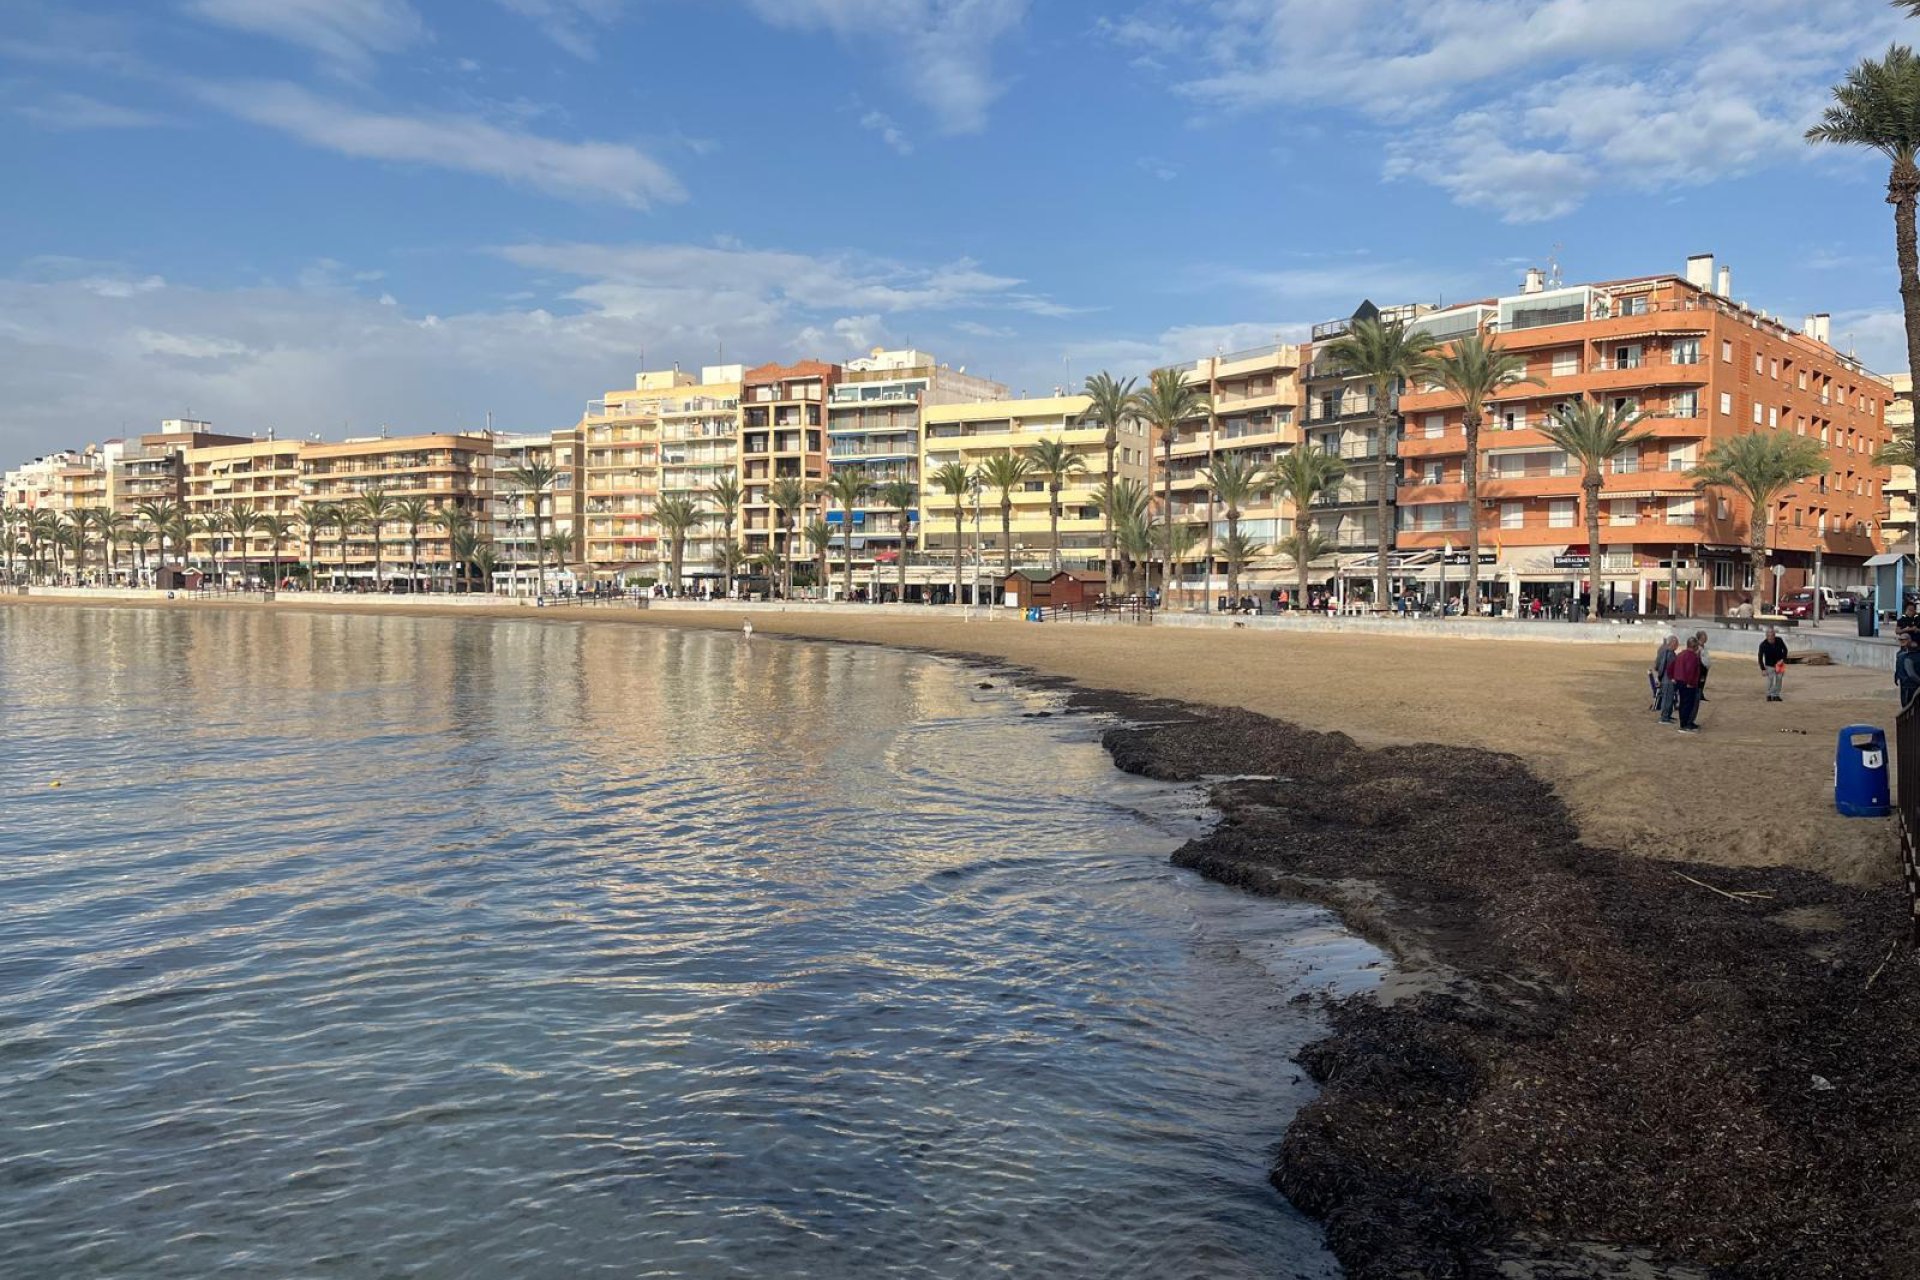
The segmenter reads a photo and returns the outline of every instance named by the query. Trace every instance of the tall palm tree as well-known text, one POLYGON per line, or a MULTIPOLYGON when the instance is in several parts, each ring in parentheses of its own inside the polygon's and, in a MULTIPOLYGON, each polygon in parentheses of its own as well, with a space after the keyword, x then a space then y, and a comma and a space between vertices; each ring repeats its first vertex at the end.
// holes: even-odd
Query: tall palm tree
POLYGON ((1062 563, 1059 524, 1061 512, 1060 495, 1067 481, 1074 475, 1083 473, 1087 470, 1084 458, 1061 438, 1041 440, 1034 446, 1030 455, 1033 475, 1046 483, 1049 500, 1051 551, 1051 568, 1056 573, 1060 572, 1062 563))
MULTIPOLYGON (((1162 536, 1164 545, 1169 551, 1169 564, 1181 562, 1190 557, 1196 548, 1199 539, 1192 527, 1186 523, 1167 521, 1162 536)), ((1171 589, 1168 580, 1163 577, 1163 596, 1171 589)))
MULTIPOLYGON (((318 535, 327 529, 343 527, 344 516, 340 507, 333 503, 322 502, 305 504, 303 511, 307 534, 308 588, 317 590, 319 586, 318 535)), ((329 590, 332 585, 332 575, 328 574, 329 590)))
POLYGON ((803 536, 812 549, 814 577, 824 601, 826 595, 826 585, 829 580, 829 553, 833 536, 832 527, 821 517, 808 522, 803 531, 803 536))
POLYGON ((539 544, 539 550, 553 557, 557 577, 567 574, 574 546, 572 536, 567 533, 550 531, 539 544))
POLYGON ((53 532, 52 542, 55 558, 55 573, 63 573, 62 552, 72 552, 75 557, 76 570, 84 550, 84 524, 70 521, 56 521, 53 532))
POLYGON ((154 541, 155 533, 153 529, 143 524, 133 524, 125 535, 126 541, 136 549, 136 573, 139 579, 145 579, 147 565, 147 548, 154 541))
MULTIPOLYGON (((448 527, 448 544, 450 560, 453 568, 450 574, 451 585, 464 594, 473 591, 473 574, 476 564, 476 558, 483 545, 472 524, 456 522, 448 527)), ((487 585, 491 592, 492 586, 490 577, 487 585)))
POLYGON ((85 575, 89 531, 99 528, 99 520, 109 512, 102 508, 76 508, 69 512, 69 520, 75 531, 78 549, 75 564, 76 576, 85 575))
POLYGON ((1282 540, 1282 546, 1294 562, 1298 576, 1298 607, 1304 609, 1311 590, 1311 563, 1334 550, 1334 543, 1318 534, 1311 521, 1296 520, 1294 527, 1282 540))
POLYGON ((963 461, 953 460, 944 464, 935 471, 931 479, 944 495, 952 498, 955 523, 955 540, 953 553, 954 587, 953 603, 957 605, 962 601, 963 587, 962 568, 965 542, 964 523, 965 507, 962 498, 980 482, 976 472, 963 461))
POLYGON ((1011 577, 1013 569, 1013 545, 1011 535, 1012 495, 1015 490, 1022 487, 1034 472, 1033 461, 1029 456, 1008 450, 988 457, 979 468, 984 486, 999 489, 1002 525, 1004 570, 1003 580, 1011 577))
MULTIPOLYGON (((1103 424, 1105 431, 1103 444, 1105 457, 1104 480, 1106 490, 1112 490, 1116 479, 1116 456, 1121 428, 1124 423, 1139 418, 1140 396, 1135 389, 1136 379, 1116 380, 1104 371, 1085 379, 1085 393, 1092 402, 1087 412, 1103 424)), ((1115 525, 1103 509, 1103 542, 1107 573, 1110 580, 1115 570, 1115 525)))
POLYGON ((746 551, 738 543, 729 539, 721 543, 718 554, 719 563, 725 575, 726 587, 725 594, 731 597, 740 570, 748 558, 746 551))
POLYGON ((1237 603, 1239 596, 1237 584, 1239 574, 1246 564, 1263 550, 1263 545, 1251 536, 1232 531, 1218 543, 1219 554, 1227 561, 1230 602, 1237 603))
POLYGON ((1271 486, 1280 497, 1291 502, 1294 509, 1294 537, 1288 548, 1294 556, 1302 596, 1308 594, 1310 565, 1324 550, 1303 556, 1297 552, 1311 549, 1315 542, 1301 540, 1297 536, 1303 528, 1324 547, 1325 539, 1318 539, 1314 529, 1311 508, 1318 496, 1336 486, 1346 473, 1346 465, 1339 457, 1321 449, 1303 445, 1290 449, 1275 463, 1271 486))
MULTIPOLYGON (((467 558, 472 564, 473 572, 481 582, 486 583, 489 594, 495 590, 495 574, 499 567, 499 557, 492 545, 485 543, 477 543, 467 558)), ((460 536, 470 539, 474 538, 473 534, 467 533, 460 536)))
POLYGON ((238 551, 241 563, 241 574, 243 587, 246 579, 250 536, 257 531, 263 514, 247 503, 235 503, 227 515, 225 527, 238 551))
POLYGON ((1150 542, 1143 552, 1137 540, 1121 536, 1124 528, 1151 537, 1151 522, 1147 519, 1151 504, 1151 494, 1144 484, 1131 478, 1122 478, 1109 485, 1103 485, 1098 500, 1104 518, 1115 531, 1115 545, 1119 554, 1118 567, 1122 583, 1130 589, 1134 565, 1152 552, 1150 542))
POLYGON ((394 518, 396 502, 384 490, 376 487, 363 492, 358 499, 359 515, 372 536, 374 566, 373 575, 373 589, 377 594, 382 588, 383 562, 383 534, 385 525, 394 518))
POLYGON ((59 572, 61 547, 59 539, 63 524, 58 515, 50 510, 40 509, 30 513, 26 526, 33 550, 33 559, 38 567, 37 572, 45 576, 47 555, 52 554, 55 574, 59 572))
MULTIPOLYGON (((706 496, 713 505, 713 513, 720 518, 723 546, 734 542, 734 525, 738 517, 743 499, 742 487, 737 476, 729 473, 716 480, 706 491, 706 496)), ((729 565, 723 550, 721 557, 726 578, 726 595, 731 596, 734 585, 734 575, 745 554, 729 565)))
POLYGON ((1389 509, 1398 470, 1396 393, 1403 382, 1425 372, 1435 352, 1435 340, 1423 331, 1409 330, 1404 322, 1368 319, 1355 322, 1350 331, 1328 344, 1327 357, 1344 376, 1362 378, 1369 385, 1376 424, 1378 450, 1374 464, 1377 485, 1376 504, 1377 563, 1374 608, 1386 608, 1391 584, 1390 554, 1395 542, 1389 509))
POLYGON ((1159 437, 1162 451, 1162 524, 1167 540, 1168 559, 1163 569, 1162 584, 1170 582, 1173 570, 1174 526, 1172 499, 1172 449, 1177 440, 1180 423, 1210 413, 1210 402, 1205 394, 1187 381, 1185 370, 1163 367, 1153 371, 1141 396, 1139 415, 1159 437))
POLYGON ((545 597, 545 549, 543 527, 543 514, 546 496, 558 477, 559 470, 549 463, 530 461, 523 465, 510 469, 504 477, 514 489, 527 496, 532 506, 537 577, 536 597, 545 597))
POLYGON ((224 587, 220 541, 233 527, 233 512, 224 510, 213 510, 202 516, 190 517, 189 542, 195 533, 205 535, 213 570, 212 576, 216 586, 224 587))
POLYGON ((1894 209, 1896 255, 1910 368, 1920 377, 1920 249, 1916 240, 1916 198, 1920 196, 1920 92, 1920 61, 1909 46, 1893 45, 1881 60, 1866 59, 1849 71, 1844 82, 1832 90, 1834 102, 1825 109, 1821 121, 1805 134, 1810 142, 1866 147, 1879 151, 1891 162, 1886 200, 1894 209))
MULTIPOLYGON (((1228 453, 1216 457, 1204 474, 1209 490, 1222 507, 1227 524, 1227 541, 1244 553, 1247 547, 1240 539, 1239 523, 1244 507, 1270 485, 1259 464, 1239 454, 1228 453)), ((1234 600, 1238 600, 1240 567, 1247 556, 1228 554, 1228 596, 1234 600)))
POLYGON ((190 563, 191 537, 205 528, 205 523, 200 517, 188 515, 184 509, 176 507, 173 514, 162 531, 163 538, 171 541, 178 552, 183 568, 190 563))
POLYGON ((126 514, 108 509, 102 509, 94 520, 103 540, 106 576, 111 580, 116 567, 118 545, 124 542, 133 525, 132 519, 126 514))
POLYGON ((682 582, 682 570, 687 534, 701 524, 706 514, 692 498, 678 493, 661 497, 654 508, 654 518, 669 540, 671 576, 669 580, 669 591, 678 595, 682 582))
POLYGON ((844 557, 844 575, 843 598, 850 602, 853 595, 853 567, 854 555, 853 532, 855 508, 863 500, 872 485, 864 467, 856 466, 836 467, 824 486, 825 494, 841 508, 844 557))
POLYGON ((407 526, 410 561, 410 578, 409 591, 413 589, 420 574, 420 557, 419 553, 421 528, 434 519, 434 509, 425 499, 415 496, 398 500, 393 507, 392 519, 407 526))
POLYGON ((798 477, 783 477, 777 479, 768 487, 767 498, 775 510, 777 527, 770 537, 770 544, 776 552, 784 569, 784 588, 786 597, 791 599, 793 588, 793 548, 798 525, 798 513, 809 501, 808 486, 798 477), (784 536, 784 545, 777 545, 776 540, 782 532, 784 536))
POLYGON ((1500 391, 1518 385, 1544 385, 1541 379, 1526 374, 1526 357, 1499 348, 1479 332, 1455 340, 1449 349, 1432 357, 1426 375, 1461 401, 1465 436, 1464 476, 1468 551, 1464 617, 1478 607, 1480 528, 1481 521, 1478 496, 1479 438, 1487 402, 1500 391))
POLYGON ((288 515, 277 513, 263 513, 258 517, 257 524, 258 531, 270 540, 271 548, 270 556, 271 572, 268 589, 277 592, 280 584, 280 568, 282 548, 289 539, 293 537, 298 527, 298 520, 288 515))
POLYGON ((135 515, 153 529, 159 541, 158 551, 160 567, 164 569, 167 559, 168 543, 167 532, 179 511, 178 504, 162 500, 148 500, 135 505, 135 515))
POLYGON ((1715 444, 1691 475, 1699 489, 1727 488, 1744 498, 1753 510, 1750 519, 1751 560, 1756 599, 1762 594, 1769 525, 1774 507, 1782 495, 1795 484, 1826 473, 1831 468, 1819 441, 1782 432, 1734 436, 1715 444))
POLYGON ((432 522, 447 535, 450 562, 449 569, 450 584, 463 591, 468 587, 467 574, 469 558, 478 541, 473 536, 473 517, 467 510, 455 505, 444 505, 434 512, 432 522), (469 535, 466 555, 456 554, 456 544, 463 534, 469 535))
POLYGON ((894 511, 900 543, 897 565, 897 587, 899 602, 905 604, 906 596, 908 553, 908 542, 914 523, 912 516, 919 500, 919 488, 913 481, 897 477, 881 486, 877 495, 880 504, 894 511))
POLYGON ((1651 434, 1634 430, 1645 416, 1638 411, 1624 408, 1612 409, 1598 402, 1583 399, 1557 408, 1541 434, 1581 465, 1584 512, 1588 541, 1591 598, 1596 607, 1589 609, 1586 621, 1597 624, 1601 619, 1598 607, 1603 559, 1601 547, 1599 509, 1605 464, 1652 438, 1651 434))

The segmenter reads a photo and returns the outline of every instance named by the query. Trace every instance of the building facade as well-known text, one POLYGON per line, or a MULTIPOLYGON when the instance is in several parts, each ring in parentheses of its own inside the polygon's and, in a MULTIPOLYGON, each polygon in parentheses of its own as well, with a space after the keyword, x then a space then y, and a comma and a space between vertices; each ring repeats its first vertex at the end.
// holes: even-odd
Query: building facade
MULTIPOLYGON (((1915 472, 1913 467, 1895 466, 1885 471, 1882 481, 1885 509, 1882 516, 1882 530, 1886 549, 1920 557, 1920 523, 1916 522, 1915 472)), ((1903 430, 1911 430, 1914 423, 1911 374, 1895 374, 1887 379, 1896 396, 1888 405, 1886 419, 1889 437, 1903 430)))
MULTIPOLYGON (((750 557, 770 553, 784 558, 795 570, 813 563, 815 556, 802 536, 789 536, 778 527, 781 517, 771 499, 776 481, 793 479, 813 490, 826 478, 825 406, 844 375, 842 366, 809 359, 792 365, 766 364, 747 371, 743 375, 739 454, 743 495, 742 525, 744 549, 750 557)), ((802 529, 824 505, 815 500, 796 519, 802 529)))
POLYGON ((1423 316, 1423 323, 1482 329, 1520 357, 1539 385, 1511 387, 1491 402, 1481 436, 1479 511, 1469 512, 1464 503, 1464 444, 1459 401, 1434 385, 1410 388, 1403 396, 1401 452, 1408 474, 1398 499, 1398 542, 1403 551, 1463 546, 1469 519, 1478 522, 1483 551, 1493 549, 1487 589, 1502 606, 1530 596, 1566 599, 1590 592, 1613 608, 1666 608, 1670 584, 1685 592, 1680 607, 1715 612, 1798 588, 1819 572, 1829 586, 1865 581, 1864 563, 1880 546, 1881 478, 1871 456, 1886 438, 1891 387, 1829 344, 1823 316, 1796 330, 1731 298, 1728 272, 1714 285, 1712 258, 1696 258, 1684 277, 1667 275, 1557 288, 1533 271, 1522 293, 1423 316), (1772 514, 1770 544, 1783 571, 1773 582, 1751 582, 1748 553, 1751 512, 1735 493, 1697 490, 1691 473, 1715 444, 1743 433, 1793 432, 1823 444, 1832 471, 1789 490, 1772 514), (1613 462, 1604 480, 1601 547, 1587 548, 1578 466, 1540 433, 1557 406, 1582 399, 1639 412, 1648 441, 1613 462))
POLYGON ((337 529, 316 540, 318 577, 344 584, 383 590, 393 583, 450 582, 456 576, 450 531, 430 518, 419 527, 418 565, 413 565, 412 528, 392 514, 376 528, 363 514, 368 494, 377 493, 394 503, 417 497, 436 515, 451 507, 467 513, 476 536, 484 543, 492 539, 493 439, 488 432, 357 438, 339 443, 304 443, 300 448, 300 500, 303 513, 322 503, 348 513, 349 525, 343 537, 337 529))
POLYGON ((182 449, 182 506, 194 525, 187 550, 191 561, 219 565, 224 574, 267 577, 276 554, 282 561, 302 558, 302 539, 296 535, 283 540, 277 551, 270 533, 258 526, 258 517, 273 517, 292 524, 303 516, 302 459, 303 445, 301 441, 268 439, 193 446, 182 449))
POLYGON ((534 589, 542 562, 554 573, 556 565, 581 563, 585 557, 580 516, 583 478, 581 432, 577 427, 540 434, 496 433, 489 506, 498 584, 511 592, 534 589), (550 467, 554 476, 542 495, 521 481, 529 468, 550 467))
MULTIPOLYGON (((661 496, 685 498, 705 514, 701 523, 686 534, 682 555, 682 586, 711 585, 723 591, 726 570, 721 551, 730 537, 713 492, 720 480, 739 477, 740 411, 744 365, 704 366, 696 382, 678 387, 660 404, 661 496)), ((670 576, 670 547, 662 544, 662 580, 670 576)), ((733 536, 737 539, 739 513, 734 512, 733 536)))

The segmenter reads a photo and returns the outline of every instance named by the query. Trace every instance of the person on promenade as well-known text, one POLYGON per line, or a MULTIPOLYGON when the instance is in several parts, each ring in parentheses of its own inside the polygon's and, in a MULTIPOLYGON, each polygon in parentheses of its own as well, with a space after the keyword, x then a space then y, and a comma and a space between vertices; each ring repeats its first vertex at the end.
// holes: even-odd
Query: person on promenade
POLYGON ((1758 663, 1766 679, 1766 700, 1772 702, 1783 702, 1782 689, 1788 653, 1786 642, 1777 636, 1775 627, 1769 626, 1758 648, 1758 663))
POLYGON ((1663 722, 1672 723, 1675 705, 1675 688, 1672 677, 1671 668, 1679 648, 1678 635, 1668 634, 1657 649, 1650 677, 1653 682, 1653 709, 1658 712, 1663 722))
POLYGON ((1697 717, 1700 701, 1700 688, 1704 673, 1700 657, 1699 640, 1695 637, 1688 640, 1686 646, 1676 654, 1670 669, 1675 686, 1679 717, 1679 731, 1683 733, 1698 733, 1697 717))
POLYGON ((1920 692, 1920 633, 1908 631, 1900 634, 1900 647, 1894 665, 1894 677, 1899 690, 1902 708, 1908 707, 1920 692))
POLYGON ((1703 630, 1695 633, 1694 637, 1701 670, 1698 685, 1700 702, 1708 700, 1704 692, 1711 662, 1709 651, 1709 638, 1707 633, 1703 630))

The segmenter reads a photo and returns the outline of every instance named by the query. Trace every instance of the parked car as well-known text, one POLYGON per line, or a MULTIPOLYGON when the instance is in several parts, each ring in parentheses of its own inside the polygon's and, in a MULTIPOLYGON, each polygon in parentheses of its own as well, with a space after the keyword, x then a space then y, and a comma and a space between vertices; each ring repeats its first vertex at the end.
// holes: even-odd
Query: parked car
POLYGON ((1865 593, 1854 590, 1842 590, 1837 593, 1839 612, 1853 614, 1870 607, 1870 597, 1865 593))
MULTIPOLYGON (((1809 618, 1814 617, 1816 589, 1803 589, 1789 594, 1781 602, 1780 611, 1783 616, 1798 618, 1809 618)), ((1842 611, 1837 592, 1829 588, 1821 588, 1818 593, 1821 599, 1821 616, 1829 616, 1842 611)))

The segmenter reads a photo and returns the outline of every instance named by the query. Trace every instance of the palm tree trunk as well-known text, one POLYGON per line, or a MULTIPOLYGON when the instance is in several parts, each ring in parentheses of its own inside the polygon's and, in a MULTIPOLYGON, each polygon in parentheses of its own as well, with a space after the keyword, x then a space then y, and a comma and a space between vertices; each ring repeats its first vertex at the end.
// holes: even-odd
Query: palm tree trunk
POLYGON ((898 582, 898 603, 904 604, 907 585, 907 547, 911 524, 906 511, 902 510, 899 523, 900 543, 897 578, 898 582))
MULTIPOLYGON (((1756 601, 1765 601, 1767 526, 1764 508, 1756 503, 1751 521, 1751 549, 1750 553, 1753 579, 1755 586, 1754 594, 1756 601)), ((1776 614, 1779 607, 1778 590, 1776 585, 1775 597, 1767 611, 1776 614)))
POLYGON ((1112 512, 1113 494, 1116 477, 1115 455, 1117 446, 1110 431, 1105 451, 1105 487, 1106 500, 1103 512, 1104 565, 1110 584, 1116 569, 1115 540, 1112 512))
POLYGON ((1917 243, 1916 224, 1916 196, 1920 196, 1920 169, 1911 158, 1896 160, 1889 178, 1887 200, 1894 208, 1896 232, 1896 251, 1905 324, 1910 369, 1920 370, 1920 247, 1917 243))
POLYGON ((1464 475, 1468 552, 1465 599, 1462 612, 1463 617, 1477 617, 1479 576, 1478 569, 1480 538, 1477 461, 1481 421, 1478 412, 1469 411, 1464 419, 1466 446, 1464 475))
POLYGON ((1060 485, 1051 483, 1049 487, 1050 496, 1051 566, 1053 573, 1058 574, 1061 570, 1061 547, 1059 530, 1060 504, 1059 499, 1060 485))
MULTIPOLYGON (((1163 473, 1162 478, 1163 500, 1163 512, 1165 523, 1165 556, 1162 568, 1162 586, 1163 594, 1170 592, 1173 563, 1173 524, 1171 482, 1171 452, 1177 428, 1176 424, 1163 433, 1163 473)), ((1151 579, 1149 574, 1149 589, 1151 589, 1151 579)))
POLYGON ((844 557, 844 597, 846 602, 851 602, 853 594, 853 557, 852 534, 852 513, 850 509, 844 512, 845 520, 843 527, 844 557))
POLYGON ((1296 567, 1299 575, 1298 590, 1298 597, 1294 603, 1296 607, 1304 608, 1304 602, 1309 592, 1310 575, 1309 560, 1305 553, 1306 545, 1299 521, 1300 516, 1296 515, 1296 540, 1295 551, 1296 567))
POLYGON ((1386 407, 1391 393, 1391 387, 1376 387, 1378 428, 1376 474, 1377 485, 1376 504, 1376 529, 1377 563, 1374 607, 1377 612, 1388 609, 1391 584, 1389 555, 1395 541, 1394 533, 1389 527, 1390 458, 1394 455, 1390 438, 1393 433, 1392 418, 1386 407))
POLYGON ((955 494, 955 505, 956 539, 954 553, 954 604, 962 604, 962 567, 964 551, 964 508, 961 503, 960 494, 955 494))
POLYGON ((1586 622, 1596 624, 1600 621, 1599 605, 1603 559, 1600 543, 1600 526, 1598 505, 1602 482, 1597 463, 1590 467, 1582 482, 1586 507, 1586 522, 1589 539, 1589 598, 1586 622))
POLYGON ((1013 547, 1011 537, 1011 514, 1012 506, 1010 497, 1003 497, 1002 508, 1004 574, 1002 591, 1004 587, 1004 580, 1011 577, 1013 568, 1013 547))

